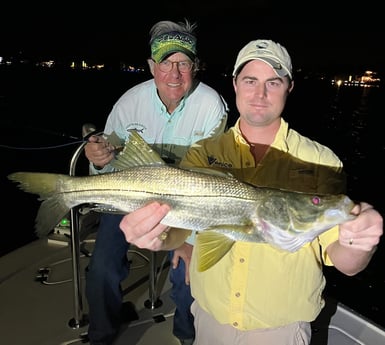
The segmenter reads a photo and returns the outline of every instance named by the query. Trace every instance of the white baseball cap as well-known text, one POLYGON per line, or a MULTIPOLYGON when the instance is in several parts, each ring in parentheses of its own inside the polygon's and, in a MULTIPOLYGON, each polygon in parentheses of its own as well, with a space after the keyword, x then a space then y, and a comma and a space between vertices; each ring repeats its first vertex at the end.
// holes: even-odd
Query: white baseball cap
POLYGON ((259 39, 250 42, 245 46, 241 50, 238 54, 234 68, 233 76, 237 75, 240 69, 246 62, 257 59, 262 61, 266 63, 272 67, 277 75, 277 76, 282 77, 287 76, 292 80, 292 66, 291 59, 285 47, 281 46, 280 44, 270 40, 263 39, 259 39))

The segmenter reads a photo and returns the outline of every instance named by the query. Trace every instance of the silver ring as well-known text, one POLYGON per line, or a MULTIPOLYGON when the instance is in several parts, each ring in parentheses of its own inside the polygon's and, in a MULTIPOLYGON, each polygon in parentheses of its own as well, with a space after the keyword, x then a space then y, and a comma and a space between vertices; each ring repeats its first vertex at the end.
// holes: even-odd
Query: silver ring
POLYGON ((353 243, 353 241, 352 237, 349 241, 349 245, 352 245, 353 243))

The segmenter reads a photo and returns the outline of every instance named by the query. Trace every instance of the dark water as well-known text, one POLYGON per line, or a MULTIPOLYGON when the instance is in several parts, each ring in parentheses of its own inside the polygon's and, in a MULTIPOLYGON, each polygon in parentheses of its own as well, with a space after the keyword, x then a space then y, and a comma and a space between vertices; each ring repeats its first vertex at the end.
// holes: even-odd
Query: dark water
MULTIPOLYGON (((0 150, 2 161, 0 168, 0 186, 3 198, 1 214, 3 224, 0 245, 0 256, 36 239, 33 233, 34 220, 39 204, 35 196, 20 191, 5 178, 8 173, 21 170, 69 173, 70 161, 81 139, 81 128, 84 123, 92 121, 99 129, 103 129, 106 118, 113 104, 127 88, 150 77, 146 74, 131 74, 119 72, 13 70, 4 67, 0 72, 0 121, 1 127, 0 150)), ((368 201, 385 216, 385 189, 384 176, 385 138, 381 124, 383 117, 382 102, 385 98, 384 87, 376 88, 343 87, 339 89, 324 81, 298 79, 288 102, 284 117, 300 132, 332 148, 344 162, 348 176, 348 193, 353 199, 368 201)), ((385 258, 385 246, 383 238, 369 266, 362 272, 353 277, 346 277, 333 268, 325 268, 327 282, 326 293, 351 307, 385 327, 385 304, 383 296, 385 289, 385 272, 383 263, 385 258)), ((204 73, 200 78, 223 93, 231 108, 230 124, 234 123, 238 115, 235 109, 231 78, 204 73)), ((87 163, 83 157, 79 161, 77 174, 86 173, 87 163)))

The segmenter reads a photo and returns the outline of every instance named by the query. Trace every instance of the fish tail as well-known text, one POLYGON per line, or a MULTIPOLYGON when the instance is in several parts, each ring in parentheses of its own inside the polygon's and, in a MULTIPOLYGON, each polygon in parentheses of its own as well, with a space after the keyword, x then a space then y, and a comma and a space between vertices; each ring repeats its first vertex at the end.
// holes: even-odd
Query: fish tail
POLYGON ((49 234, 49 233, 70 210, 65 204, 60 196, 58 188, 69 177, 66 175, 50 173, 26 172, 17 172, 8 175, 8 179, 14 182, 18 183, 18 187, 23 191, 39 195, 39 200, 43 201, 40 206, 36 219, 36 236, 41 237, 49 234))
POLYGON ((18 188, 26 192, 39 195, 40 196, 39 200, 43 200, 57 193, 58 183, 59 178, 63 179, 67 175, 63 175, 51 173, 25 172, 16 172, 8 175, 8 179, 14 182, 18 183, 18 188))

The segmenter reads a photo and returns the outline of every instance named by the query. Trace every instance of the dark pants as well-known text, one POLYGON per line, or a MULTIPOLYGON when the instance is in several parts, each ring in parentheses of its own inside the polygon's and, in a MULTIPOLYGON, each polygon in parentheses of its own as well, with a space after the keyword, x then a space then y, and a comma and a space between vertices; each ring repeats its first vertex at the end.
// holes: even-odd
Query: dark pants
MULTIPOLYGON (((92 345, 106 345, 112 343, 121 325, 121 313, 123 297, 120 283, 128 276, 129 270, 127 259, 127 252, 129 245, 126 241, 123 233, 119 227, 122 216, 118 215, 102 214, 95 245, 86 273, 86 287, 85 291, 89 309, 89 321, 88 336, 92 345)), ((173 284, 171 294, 176 306, 173 334, 180 339, 194 338, 193 316, 190 312, 190 307, 192 300, 190 289, 185 283, 185 268, 182 260, 177 270, 171 270, 170 279, 173 284)))
MULTIPOLYGON (((176 306, 173 322, 173 334, 178 338, 182 340, 185 339, 195 339, 194 318, 190 311, 190 307, 194 300, 191 294, 190 286, 185 283, 185 262, 180 258, 178 266, 176 269, 170 268, 170 273, 169 277, 172 284, 172 288, 170 296, 176 306)), ((169 251, 170 262, 173 256, 173 251, 169 251)))
POLYGON ((95 245, 89 264, 86 271, 86 287, 85 291, 89 309, 89 323, 88 336, 92 345, 111 344, 119 329, 121 321, 120 318, 123 298, 120 283, 127 277, 129 270, 127 258, 127 251, 129 247, 119 226, 122 216, 118 215, 103 214, 100 219, 100 224, 97 233, 95 245))

